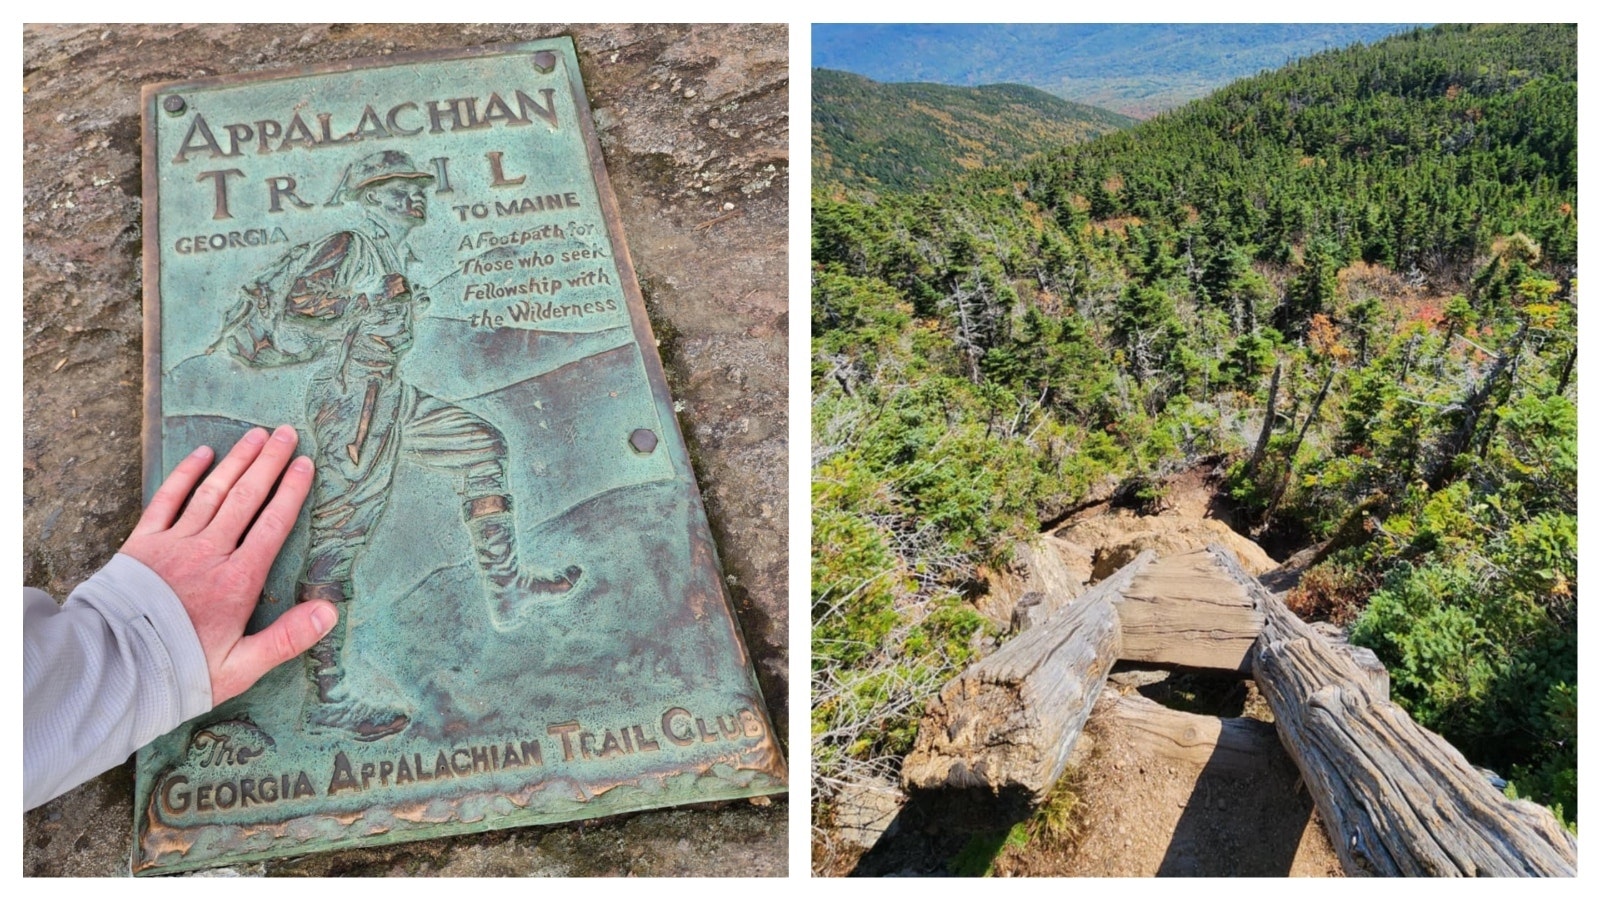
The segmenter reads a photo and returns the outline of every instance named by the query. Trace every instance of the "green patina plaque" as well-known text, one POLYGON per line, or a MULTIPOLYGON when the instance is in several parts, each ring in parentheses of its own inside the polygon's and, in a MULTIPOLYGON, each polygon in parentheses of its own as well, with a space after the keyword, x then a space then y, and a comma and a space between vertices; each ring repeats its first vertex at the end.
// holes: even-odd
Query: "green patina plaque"
POLYGON ((786 770, 733 614, 616 213, 569 38, 520 45, 148 86, 143 93, 146 329, 145 494, 197 444, 226 448, 253 425, 295 424, 319 474, 296 531, 271 574, 252 631, 310 596, 338 603, 341 624, 300 662, 278 668, 252 690, 156 741, 138 753, 134 872, 151 873, 785 791, 786 770))

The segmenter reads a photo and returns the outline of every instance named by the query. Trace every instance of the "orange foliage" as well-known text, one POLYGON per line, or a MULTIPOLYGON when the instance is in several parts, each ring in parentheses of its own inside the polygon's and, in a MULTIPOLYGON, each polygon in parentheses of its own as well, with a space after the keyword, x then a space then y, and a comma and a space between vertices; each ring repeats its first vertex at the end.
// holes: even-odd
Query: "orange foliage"
POLYGON ((1443 322, 1444 316, 1443 308, 1446 298, 1436 296, 1422 297, 1414 304, 1409 320, 1423 323, 1436 328, 1443 322))
POLYGON ((1355 354, 1339 341, 1340 333, 1338 328, 1326 314, 1318 313, 1313 316, 1310 322, 1308 334, 1309 343, 1316 354, 1327 357, 1338 363, 1345 363, 1355 354))
POLYGON ((1323 565, 1314 567, 1305 573, 1298 585, 1284 596, 1285 605, 1303 619, 1310 621, 1325 620, 1343 626, 1353 622, 1364 608, 1368 598, 1377 585, 1370 577, 1343 567, 1323 565))
POLYGON ((1136 216, 1127 216, 1102 220, 1095 223, 1104 231, 1114 232, 1121 236, 1126 236, 1127 227, 1145 224, 1142 219, 1136 216))

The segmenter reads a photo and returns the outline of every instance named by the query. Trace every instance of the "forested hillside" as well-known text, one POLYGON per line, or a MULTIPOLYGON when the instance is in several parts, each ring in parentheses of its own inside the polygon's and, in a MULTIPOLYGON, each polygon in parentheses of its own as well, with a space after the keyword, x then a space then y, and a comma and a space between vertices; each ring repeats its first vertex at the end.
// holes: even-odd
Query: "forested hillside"
POLYGON ((925 188, 956 175, 1021 159, 1044 150, 1070 144, 1136 124, 1130 117, 1065 101, 1034 88, 1013 84, 961 87, 922 83, 884 84, 844 72, 816 68, 812 84, 812 157, 815 182, 861 188, 904 190, 925 188))
POLYGON ((1137 126, 1024 163, 982 171, 931 193, 813 197, 813 739, 822 815, 832 788, 868 773, 892 774, 912 738, 923 699, 976 654, 995 629, 972 604, 1018 541, 1087 499, 1109 494, 1158 506, 1163 476, 1220 456, 1228 472, 1223 495, 1241 526, 1278 555, 1315 547, 1317 561, 1288 599, 1301 615, 1344 624, 1390 668, 1395 698, 1419 721, 1532 797, 1576 822, 1576 235, 1576 28, 1556 25, 1445 26, 1308 58, 1137 126))

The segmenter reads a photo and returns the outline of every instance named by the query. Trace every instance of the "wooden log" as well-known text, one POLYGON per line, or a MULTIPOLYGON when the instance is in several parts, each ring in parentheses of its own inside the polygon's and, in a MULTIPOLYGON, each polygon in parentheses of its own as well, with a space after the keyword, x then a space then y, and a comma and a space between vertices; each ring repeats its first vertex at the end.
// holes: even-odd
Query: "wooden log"
POLYGON ((1254 679, 1272 708, 1280 740, 1296 761, 1348 875, 1481 876, 1576 875, 1576 841, 1547 810, 1526 800, 1511 801, 1498 792, 1446 740, 1416 724, 1407 713, 1375 692, 1365 674, 1239 568, 1225 548, 1211 550, 1254 595, 1265 616, 1255 653, 1254 679))
POLYGON ((1122 625, 1122 660, 1249 672, 1249 656, 1261 629, 1262 615, 1251 595, 1217 561, 1212 553, 1202 549, 1161 559, 1141 572, 1123 592, 1117 609, 1122 625))
POLYGON ((1328 642, 1335 650, 1348 658, 1351 662, 1366 678, 1369 686, 1378 698, 1385 700, 1390 699, 1390 678, 1386 668, 1371 649, 1350 644, 1347 633, 1342 628, 1327 622, 1315 622, 1308 626, 1328 642))
POLYGON ((1282 753, 1272 725, 1249 718, 1223 718, 1199 715, 1171 709, 1138 694, 1116 695, 1113 690, 1103 694, 1094 711, 1095 721, 1114 724, 1128 747, 1158 758, 1242 774, 1256 773, 1261 769, 1263 758, 1282 753))
POLYGON ((988 797, 1006 805, 1038 805, 1055 784, 1119 653, 1119 624, 1112 600, 1154 557, 1147 552, 1075 600, 1069 607, 1018 636, 953 680, 930 705, 922 720, 914 749, 902 763, 902 778, 909 791, 951 790, 988 797))

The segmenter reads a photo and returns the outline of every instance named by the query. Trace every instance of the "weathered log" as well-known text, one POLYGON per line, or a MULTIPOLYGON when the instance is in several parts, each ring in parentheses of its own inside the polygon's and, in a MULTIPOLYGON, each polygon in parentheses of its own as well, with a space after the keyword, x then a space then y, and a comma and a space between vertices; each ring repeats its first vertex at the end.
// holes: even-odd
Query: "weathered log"
POLYGON ((1205 716, 1171 709, 1138 694, 1116 695, 1114 691, 1106 691, 1093 710, 1096 722, 1114 723, 1125 743, 1122 748, 1139 750, 1158 758, 1239 773, 1253 773, 1261 770, 1263 755, 1282 753, 1272 725, 1252 719, 1205 716))
POLYGON ((930 705, 921 723, 915 747, 902 763, 902 777, 908 789, 926 791, 948 789, 987 796, 1006 804, 1034 805, 1042 801, 1062 774, 1069 754, 1119 652, 1119 624, 1112 600, 1154 558, 1147 552, 1072 602, 1067 608, 1018 636, 953 680, 930 705))
POLYGON ((1345 630, 1329 622, 1315 622, 1308 626, 1328 643, 1332 648, 1348 658, 1355 667, 1363 673, 1377 698, 1385 700, 1390 699, 1390 677, 1386 668, 1371 649, 1350 644, 1345 630))
POLYGON ((1122 626, 1122 660, 1249 672, 1249 655, 1260 631, 1262 615, 1251 595, 1205 549, 1163 558, 1140 573, 1123 592, 1117 609, 1122 626))
POLYGON ((1254 596, 1264 614, 1263 629, 1255 651, 1254 678, 1272 709, 1280 739, 1298 765, 1348 875, 1575 875, 1576 841, 1547 810, 1526 800, 1512 801, 1495 791, 1455 748, 1374 691, 1365 674, 1239 568, 1225 549, 1213 546, 1212 552, 1254 596))

